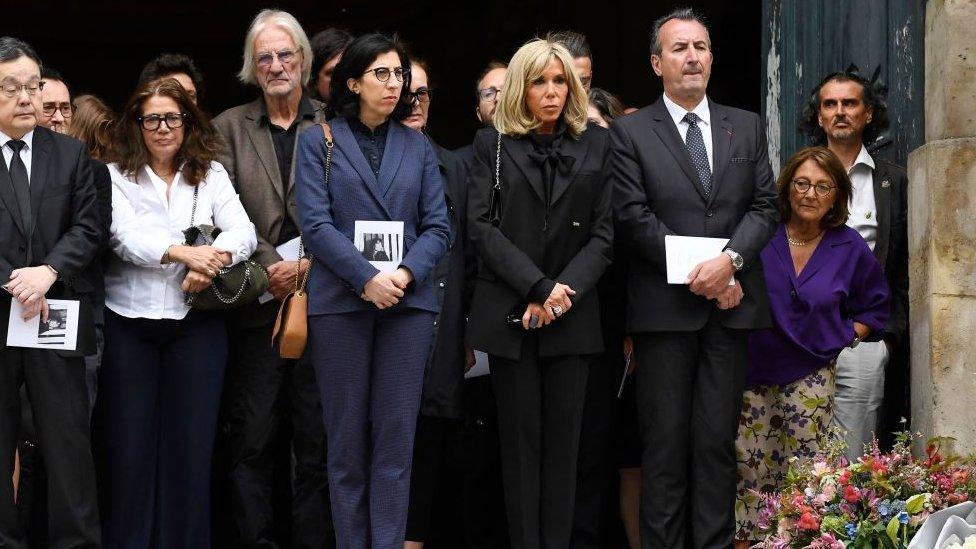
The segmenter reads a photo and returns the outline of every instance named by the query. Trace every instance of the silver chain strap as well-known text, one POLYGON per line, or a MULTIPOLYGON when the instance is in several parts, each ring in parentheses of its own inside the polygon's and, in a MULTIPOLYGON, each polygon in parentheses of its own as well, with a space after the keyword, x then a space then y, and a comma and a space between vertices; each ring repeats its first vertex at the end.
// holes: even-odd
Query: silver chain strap
POLYGON ((498 132, 496 147, 495 177, 495 182, 494 186, 495 190, 500 191, 500 164, 501 142, 502 134, 498 132))

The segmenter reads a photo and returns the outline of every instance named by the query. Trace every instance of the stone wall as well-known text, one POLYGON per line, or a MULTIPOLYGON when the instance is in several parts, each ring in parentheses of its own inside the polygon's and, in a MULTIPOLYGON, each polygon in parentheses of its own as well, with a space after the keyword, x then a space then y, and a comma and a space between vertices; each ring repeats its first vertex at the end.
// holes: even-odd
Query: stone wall
POLYGON ((976 41, 972 37, 976 22, 976 0, 929 0, 926 9, 925 56, 925 143, 909 155, 909 230, 912 367, 912 428, 928 436, 955 437, 957 451, 966 452, 976 451, 976 41))

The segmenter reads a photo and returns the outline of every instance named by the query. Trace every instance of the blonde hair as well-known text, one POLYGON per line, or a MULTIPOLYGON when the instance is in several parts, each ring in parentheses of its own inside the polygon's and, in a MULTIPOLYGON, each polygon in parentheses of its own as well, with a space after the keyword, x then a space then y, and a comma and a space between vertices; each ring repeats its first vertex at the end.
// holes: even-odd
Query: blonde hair
POLYGON ((297 47, 302 59, 302 85, 307 86, 311 75, 312 55, 310 42, 300 23, 290 13, 279 10, 265 9, 257 14, 251 24, 246 35, 243 56, 243 64, 238 76, 239 80, 246 84, 259 85, 256 75, 256 64, 253 51, 256 40, 263 31, 270 27, 278 27, 285 31, 291 38, 297 47))
POLYGON ((533 81, 541 76, 551 60, 555 58, 560 61, 566 74, 569 91, 562 113, 562 118, 571 134, 577 138, 587 127, 587 94, 581 83, 573 62, 573 58, 564 46, 548 37, 532 39, 517 50, 511 59, 502 89, 499 94, 498 104, 493 119, 494 126, 500 133, 513 136, 522 136, 541 126, 541 122, 530 113, 525 102, 526 87, 533 81))

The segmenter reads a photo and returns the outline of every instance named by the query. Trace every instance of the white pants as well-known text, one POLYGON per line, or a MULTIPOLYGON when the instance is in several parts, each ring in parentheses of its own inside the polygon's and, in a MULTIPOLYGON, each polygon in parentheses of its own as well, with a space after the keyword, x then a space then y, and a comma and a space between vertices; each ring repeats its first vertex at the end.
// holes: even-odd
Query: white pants
POLYGON ((847 456, 852 461, 863 454, 865 444, 870 444, 874 437, 878 420, 878 412, 883 400, 884 391, 885 369, 889 359, 887 347, 884 342, 862 342, 854 349, 846 348, 839 355, 836 362, 836 392, 834 402, 833 424, 843 432, 848 448, 847 456))

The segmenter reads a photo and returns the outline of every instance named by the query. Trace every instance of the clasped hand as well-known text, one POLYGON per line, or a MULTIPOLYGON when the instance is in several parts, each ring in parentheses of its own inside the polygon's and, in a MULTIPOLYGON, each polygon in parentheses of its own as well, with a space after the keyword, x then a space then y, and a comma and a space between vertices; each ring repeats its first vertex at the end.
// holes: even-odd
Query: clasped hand
POLYGON ((736 271, 728 254, 723 253, 716 257, 699 263, 688 276, 687 281, 691 292, 704 297, 710 300, 717 299, 727 291, 730 286, 729 282, 736 271))
POLYGON ((403 296, 407 287, 413 280, 413 274, 405 267, 399 267, 394 273, 378 273, 366 283, 363 294, 361 295, 362 299, 371 302, 379 309, 385 309, 396 305, 403 296))
POLYGON ((40 266, 19 268, 12 271, 10 279, 5 286, 13 296, 23 307, 21 316, 24 321, 28 321, 40 314, 43 321, 47 321, 48 311, 48 306, 45 296, 47 292, 56 280, 56 275, 46 266, 40 266))

